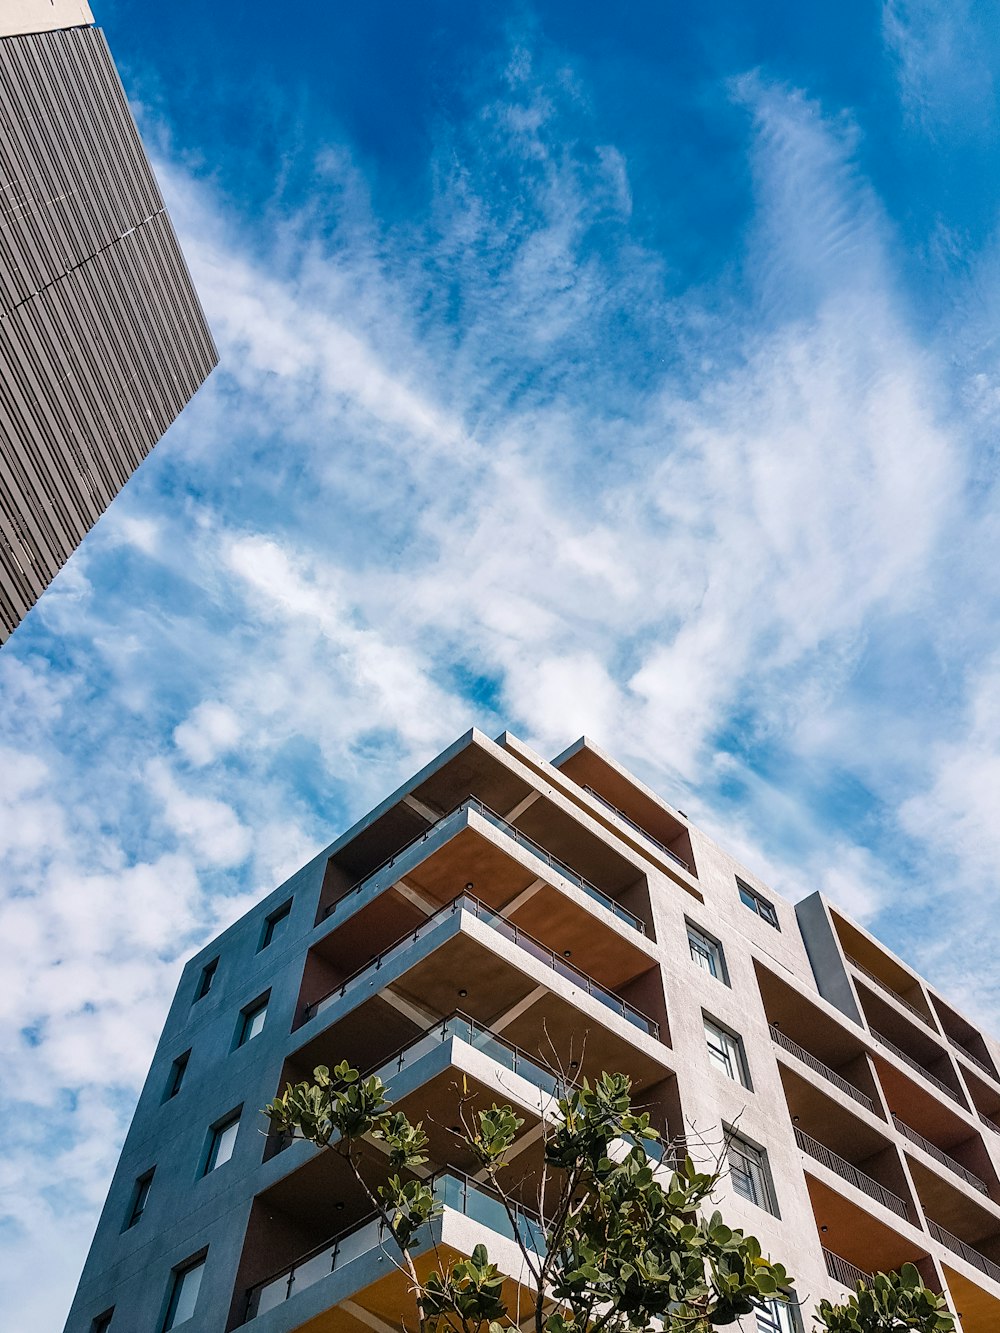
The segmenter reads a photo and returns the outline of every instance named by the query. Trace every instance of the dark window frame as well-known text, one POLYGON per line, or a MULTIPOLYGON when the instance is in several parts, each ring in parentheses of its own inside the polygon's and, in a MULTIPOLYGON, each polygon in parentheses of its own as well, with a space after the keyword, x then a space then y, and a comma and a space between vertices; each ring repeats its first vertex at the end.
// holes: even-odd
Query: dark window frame
POLYGON ((153 1166, 136 1178, 133 1187, 130 1206, 122 1231, 127 1231, 134 1227, 141 1219, 148 1203, 150 1191, 156 1168, 153 1166))
POLYGON ((729 1166, 729 1172, 735 1193, 780 1220, 781 1215, 778 1207, 775 1189, 766 1149, 730 1129, 727 1129, 726 1159, 729 1166), (758 1174, 755 1178, 753 1169, 743 1169, 737 1174, 732 1158, 733 1151, 742 1155, 758 1174), (741 1175, 749 1182, 748 1189, 740 1189, 737 1183, 741 1175))
POLYGON ((168 1102, 178 1095, 182 1087, 190 1061, 191 1047, 176 1057, 171 1064, 163 1101, 168 1102))
POLYGON ((197 1002, 209 994, 213 986, 215 977, 217 973, 220 959, 219 955, 203 966, 201 971, 199 983, 194 1002, 197 1002))
MULTIPOLYGON (((171 1279, 168 1291, 164 1315, 159 1327, 162 1333, 171 1333, 174 1328, 182 1327, 187 1321, 188 1316, 179 1323, 174 1321, 185 1281, 189 1274, 198 1269, 204 1270, 207 1259, 207 1248, 176 1266, 171 1271, 171 1279)), ((192 1309, 192 1317, 196 1309, 202 1278, 199 1278, 198 1289, 195 1294, 192 1309)))
POLYGON ((200 1177, 208 1176, 232 1159, 234 1153, 243 1109, 242 1105, 209 1126, 205 1148, 203 1153, 200 1177), (229 1153, 222 1161, 218 1161, 218 1152, 226 1132, 232 1126, 236 1127, 229 1153))
POLYGON ((685 923, 690 955, 693 961, 704 971, 727 986, 731 986, 724 949, 722 942, 685 916, 685 923), (699 954, 703 957, 714 955, 719 970, 704 966, 694 956, 696 941, 694 936, 708 946, 708 950, 698 949, 699 954))
POLYGON ((111 1307, 95 1317, 90 1324, 90 1333, 107 1333, 111 1326, 115 1310, 115 1307, 111 1307))
POLYGON ((265 916, 261 937, 257 952, 261 952, 268 947, 286 930, 291 911, 293 899, 289 898, 286 902, 265 916))
POLYGON ((702 1013, 707 1049, 710 1061, 730 1078, 734 1082, 751 1092, 754 1090, 744 1043, 742 1036, 704 1010, 702 1013), (709 1028, 732 1044, 732 1051, 726 1046, 721 1052, 711 1042, 709 1028))
POLYGON ((235 1037, 234 1050, 244 1046, 262 1031, 265 1022, 270 1000, 270 989, 254 1001, 241 1009, 235 1037), (264 1019, 258 1032, 254 1033, 250 1032, 254 1019, 263 1012, 264 1019))
POLYGON ((773 903, 739 877, 735 876, 740 898, 744 905, 767 924, 780 932, 781 928, 776 909, 773 903))

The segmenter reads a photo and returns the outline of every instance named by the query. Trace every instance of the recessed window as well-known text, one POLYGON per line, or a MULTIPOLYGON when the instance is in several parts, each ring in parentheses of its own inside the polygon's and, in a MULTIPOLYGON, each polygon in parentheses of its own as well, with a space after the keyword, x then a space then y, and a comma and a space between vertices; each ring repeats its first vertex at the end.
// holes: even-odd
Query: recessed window
POLYGON ((228 1161, 233 1155, 239 1124, 240 1114, 236 1112, 211 1128, 203 1174, 208 1174, 228 1161))
POLYGON ((778 1212, 775 1202, 765 1152, 734 1134, 730 1139, 727 1153, 730 1176, 735 1192, 756 1205, 777 1216, 778 1212))
POLYGON ((270 945, 283 934, 288 925, 292 903, 290 899, 266 917, 258 952, 270 945))
POLYGON ((143 1215, 149 1195, 155 1168, 152 1168, 137 1178, 134 1187, 129 1211, 123 1231, 129 1229, 137 1224, 143 1215))
POLYGON ((269 997, 266 995, 252 1005, 241 1011, 236 1043, 237 1047, 242 1046, 259 1034, 263 1028, 266 1017, 269 997))
POLYGON ((776 929, 780 930, 776 909, 772 903, 748 885, 738 877, 736 877, 740 898, 745 905, 769 925, 776 929))
POLYGON ((111 1327, 114 1311, 113 1307, 107 1310, 93 1320, 90 1327, 90 1333, 106 1333, 111 1327))
POLYGON ((164 1097, 164 1101, 169 1100, 177 1095, 181 1089, 191 1053, 189 1049, 176 1058, 171 1065, 164 1097))
POLYGON ((167 1310, 162 1328, 163 1333, 167 1333, 191 1318, 194 1313, 205 1265, 205 1258, 203 1257, 178 1269, 173 1272, 167 1310))
POLYGON ((703 1014, 705 1036, 710 1060, 731 1079, 740 1083, 748 1089, 752 1088, 747 1064, 741 1039, 703 1014))
POLYGON ((217 957, 203 967, 199 984, 195 999, 196 1001, 205 997, 211 990, 220 959, 217 957))
POLYGON ((729 983, 722 946, 718 941, 703 932, 691 923, 687 921, 687 932, 691 959, 707 972, 728 985, 729 983))
POLYGON ((795 1305, 790 1302, 774 1298, 766 1301, 755 1311, 757 1333, 799 1333, 800 1326, 795 1305))

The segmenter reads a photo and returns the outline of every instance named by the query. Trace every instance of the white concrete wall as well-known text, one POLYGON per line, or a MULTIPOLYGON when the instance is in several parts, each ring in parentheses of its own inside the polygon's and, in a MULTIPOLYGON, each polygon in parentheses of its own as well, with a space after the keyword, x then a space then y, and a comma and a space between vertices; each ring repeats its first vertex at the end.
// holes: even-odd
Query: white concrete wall
POLYGON ((0 37, 5 37, 43 32, 57 29, 90 25, 95 21, 87 0, 0 0, 0 37))

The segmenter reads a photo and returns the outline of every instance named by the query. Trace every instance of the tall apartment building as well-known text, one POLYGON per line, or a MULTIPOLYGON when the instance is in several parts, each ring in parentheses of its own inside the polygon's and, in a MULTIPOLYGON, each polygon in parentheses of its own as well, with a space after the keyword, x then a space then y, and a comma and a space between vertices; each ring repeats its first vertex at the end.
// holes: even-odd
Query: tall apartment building
POLYGON ((216 350, 104 38, 84 0, 4 0, 0 7, 0 644, 8 637, 218 361, 216 350))
MULTIPOLYGON (((524 1121, 517 1163, 536 1165, 557 1062, 573 1077, 623 1070, 666 1137, 688 1139, 697 1155, 733 1129, 720 1207, 790 1268, 809 1314, 816 1299, 838 1299, 861 1273, 913 1262, 959 1314, 963 1333, 997 1333, 1000 1317, 1000 1048, 885 947, 816 892, 793 907, 585 738, 549 764, 508 733, 492 741, 475 731, 464 736, 200 953, 184 972, 132 1124, 66 1328, 68 1333, 162 1333, 182 1325, 192 1333, 248 1328, 249 1333, 391 1333, 407 1308, 404 1282, 381 1249, 368 1206, 336 1154, 269 1136, 259 1109, 285 1085, 345 1058, 383 1076, 396 1103, 429 1127, 431 1164, 445 1208, 432 1233, 452 1252, 467 1253, 481 1240, 509 1274, 521 1271, 504 1215, 450 1132, 457 1080, 485 1102, 513 1102, 524 1121)), ((772 1309, 743 1322, 764 1332, 794 1330, 795 1315, 772 1309)))

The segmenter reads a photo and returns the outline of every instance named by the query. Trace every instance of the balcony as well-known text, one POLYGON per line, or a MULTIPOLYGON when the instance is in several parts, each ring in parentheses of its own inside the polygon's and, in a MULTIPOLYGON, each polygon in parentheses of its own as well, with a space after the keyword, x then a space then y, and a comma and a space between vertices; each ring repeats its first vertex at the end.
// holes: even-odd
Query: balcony
POLYGON ((918 1019, 922 1023, 933 1031, 937 1030, 931 1017, 902 996, 888 983, 848 953, 844 953, 849 964, 886 994, 918 1019))
POLYGON ((796 1141, 800 1149, 848 1182, 905 1220, 909 1219, 909 1211, 906 1202, 868 1175, 796 1126, 794 1130, 796 1141))
POLYGON ((353 988, 362 986, 424 936, 430 934, 443 919, 461 913, 467 913, 513 944, 532 960, 532 964, 564 978, 601 1004, 647 1035, 659 1039, 659 1024, 551 949, 541 944, 506 918, 471 895, 462 893, 418 927, 318 999, 305 1007, 304 1016, 307 1021, 321 1014, 353 988))
POLYGON ((1000 1266, 928 1217, 927 1226, 932 1237, 947 1248, 996 1282, 1000 1283, 1000 1266))
POLYGON ((961 1178, 979 1192, 988 1196, 988 1188, 985 1182, 952 1157, 904 1122, 893 1112, 893 1122, 901 1134, 961 1178))
POLYGON ((851 1083, 783 1033, 779 1028, 771 1024, 769 1028, 772 1040, 782 1049, 791 1054, 870 1112, 875 1114, 875 1105, 871 1098, 862 1092, 851 1083))
POLYGON ((693 877, 697 876, 688 827, 651 792, 593 747, 586 743, 573 747, 555 761, 556 767, 611 816, 607 825, 617 831, 629 830, 639 834, 635 844, 641 853, 644 847, 656 850, 649 854, 651 859, 660 859, 663 867, 676 866, 693 877))
POLYGON ((524 849, 547 870, 572 884, 626 925, 641 934, 645 934, 645 922, 577 871, 555 856, 477 798, 472 797, 419 833, 394 854, 324 907, 320 916, 325 920, 334 913, 348 911, 373 883, 382 882, 387 888, 391 879, 385 872, 414 857, 409 854, 432 838, 439 843, 451 833, 459 832, 468 822, 464 817, 471 811, 519 847, 524 849))
POLYGON ((637 832, 654 847, 676 864, 689 873, 691 869, 690 863, 654 837, 638 823, 593 788, 585 785, 584 790, 604 807, 632 829, 637 832))
MULTIPOLYGON (((366 1218, 305 1253, 293 1263, 272 1276, 251 1286, 247 1291, 242 1322, 247 1323, 297 1297, 333 1273, 341 1272, 355 1261, 372 1260, 394 1245, 378 1215, 369 1214, 366 1218)), ((449 1168, 430 1179, 433 1192, 445 1211, 465 1217, 512 1241, 517 1237, 530 1251, 544 1252, 544 1233, 536 1217, 516 1204, 513 1219, 498 1196, 486 1186, 477 1183, 449 1168)), ((435 1245, 433 1222, 413 1243, 414 1253, 424 1252, 435 1245)))
POLYGON ((630 1075, 636 1090, 647 1090, 672 1075, 661 1019, 665 1017, 661 971, 639 950, 632 960, 608 957, 605 964, 623 968, 611 974, 621 988, 608 986, 465 893, 359 968, 356 964, 365 939, 339 930, 312 946, 303 976, 297 1044, 287 1055, 299 1078, 319 1064, 332 1065, 345 1058, 358 1068, 376 1067, 460 1008, 475 1024, 501 1036, 541 1066, 554 1064, 575 1077, 615 1069, 630 1075))
POLYGON ((830 1277, 842 1285, 853 1290, 860 1281, 870 1286, 872 1279, 872 1275, 824 1247, 821 1247, 827 1272, 830 1277))
POLYGON ((964 1108, 965 1104, 964 1099, 958 1091, 948 1085, 931 1072, 920 1062, 897 1045, 889 1038, 871 1026, 871 1034, 875 1041, 889 1051, 896 1057, 945 1095, 964 1108))

